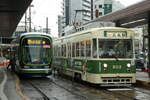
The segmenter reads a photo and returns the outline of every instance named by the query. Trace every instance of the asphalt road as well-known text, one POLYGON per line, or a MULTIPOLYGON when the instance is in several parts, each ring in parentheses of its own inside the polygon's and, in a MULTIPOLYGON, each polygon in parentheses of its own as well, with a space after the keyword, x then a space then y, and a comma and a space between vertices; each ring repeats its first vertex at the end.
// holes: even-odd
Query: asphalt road
POLYGON ((57 77, 59 76, 53 77, 55 76, 50 76, 46 78, 35 78, 25 79, 21 79, 21 88, 23 93, 31 100, 149 100, 150 96, 150 90, 134 87, 128 88, 129 87, 107 88, 103 88, 99 86, 94 86, 90 84, 83 82, 73 82, 69 79, 62 77, 57 77), (42 99, 46 96, 47 99, 42 99), (41 93, 37 90, 39 90, 43 93, 41 93), (44 94, 45 96, 41 95, 44 94))

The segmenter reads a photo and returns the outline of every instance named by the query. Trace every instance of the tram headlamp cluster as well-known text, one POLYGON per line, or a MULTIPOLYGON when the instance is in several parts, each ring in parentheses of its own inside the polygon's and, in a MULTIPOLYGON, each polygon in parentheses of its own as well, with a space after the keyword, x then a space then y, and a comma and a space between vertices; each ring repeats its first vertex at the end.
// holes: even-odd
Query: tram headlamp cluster
POLYGON ((45 69, 48 69, 50 67, 48 66, 44 66, 45 69))
POLYGON ((130 68, 131 66, 130 62, 129 64, 128 62, 127 67, 130 68))
POLYGON ((107 70, 108 72, 108 66, 105 62, 103 65, 105 73, 107 70))
POLYGON ((103 64, 104 68, 107 68, 109 66, 107 64, 103 64))
POLYGON ((23 68, 28 69, 30 67, 28 66, 23 66, 23 68))

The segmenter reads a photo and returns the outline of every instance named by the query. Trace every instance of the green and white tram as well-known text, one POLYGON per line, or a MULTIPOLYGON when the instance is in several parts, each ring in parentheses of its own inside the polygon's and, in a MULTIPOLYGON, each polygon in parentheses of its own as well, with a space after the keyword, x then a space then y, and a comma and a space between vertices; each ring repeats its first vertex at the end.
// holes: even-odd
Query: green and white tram
POLYGON ((60 72, 75 78, 80 78, 80 79, 90 83, 97 84, 128 84, 135 83, 136 79, 135 78, 135 74, 136 72, 134 62, 134 47, 133 43, 134 35, 134 31, 124 28, 109 27, 106 27, 102 28, 96 28, 85 31, 79 32, 66 36, 54 40, 53 47, 54 45, 54 54, 53 67, 57 69, 60 72))
POLYGON ((25 33, 23 34, 22 34, 14 40, 12 42, 12 52, 14 51, 13 55, 16 63, 15 66, 15 73, 16 71, 19 75, 28 76, 46 76, 51 74, 52 72, 51 66, 52 60, 52 39, 51 35, 44 33, 25 33))

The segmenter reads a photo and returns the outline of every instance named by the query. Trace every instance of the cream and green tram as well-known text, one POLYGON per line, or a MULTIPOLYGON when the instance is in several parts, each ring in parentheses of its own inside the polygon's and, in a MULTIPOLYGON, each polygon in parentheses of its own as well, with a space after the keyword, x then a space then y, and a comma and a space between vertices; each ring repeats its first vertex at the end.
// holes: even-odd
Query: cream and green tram
POLYGON ((55 39, 53 44, 54 46, 54 52, 53 67, 59 71, 59 72, 70 76, 75 78, 79 78, 84 81, 95 84, 128 84, 135 83, 136 79, 135 78, 136 69, 135 71, 134 58, 135 58, 134 53, 134 42, 133 44, 134 36, 134 31, 130 30, 131 29, 112 27, 105 27, 103 28, 96 28, 76 33, 59 38, 60 39, 55 39))

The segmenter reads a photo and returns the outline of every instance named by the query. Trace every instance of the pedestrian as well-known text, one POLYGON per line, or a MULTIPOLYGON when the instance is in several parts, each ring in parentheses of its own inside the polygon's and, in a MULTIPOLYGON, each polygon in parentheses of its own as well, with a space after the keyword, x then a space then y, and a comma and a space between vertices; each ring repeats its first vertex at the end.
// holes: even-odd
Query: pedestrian
POLYGON ((10 66, 11 68, 11 70, 14 71, 15 62, 15 58, 11 58, 7 67, 8 70, 10 66))

